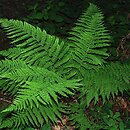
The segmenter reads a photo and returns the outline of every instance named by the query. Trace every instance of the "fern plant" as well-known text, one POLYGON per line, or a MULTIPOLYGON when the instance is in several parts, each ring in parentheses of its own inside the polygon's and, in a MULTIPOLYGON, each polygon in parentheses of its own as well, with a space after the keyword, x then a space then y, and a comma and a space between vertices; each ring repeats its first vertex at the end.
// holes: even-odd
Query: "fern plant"
POLYGON ((33 126, 34 128, 39 127, 46 123, 57 123, 57 118, 61 119, 61 113, 66 111, 65 110, 62 103, 61 97, 67 97, 71 95, 75 94, 75 90, 80 92, 80 96, 76 105, 76 110, 71 106, 69 110, 73 115, 73 124, 78 123, 78 129, 87 129, 89 125, 83 125, 83 121, 85 117, 86 117, 86 121, 90 124, 83 111, 86 106, 89 106, 91 100, 95 99, 95 104, 98 100, 98 97, 101 96, 104 102, 108 99, 111 95, 118 94, 119 91, 122 92, 129 89, 129 80, 130 64, 123 65, 119 63, 107 63, 106 59, 109 55, 107 52, 107 47, 110 46, 110 36, 107 30, 104 26, 103 21, 103 15, 100 10, 96 5, 90 4, 89 8, 83 13, 79 19, 70 33, 70 37, 66 41, 54 36, 48 35, 44 29, 43 31, 39 28, 18 20, 14 20, 0 19, 0 23, 7 35, 11 40, 12 48, 7 49, 9 50, 0 51, 0 55, 4 58, 0 62, 0 87, 2 91, 7 93, 14 97, 12 103, 8 107, 1 111, 1 121, 0 128, 10 128, 15 129, 20 127, 33 126), (81 113, 77 112, 80 108, 81 113), (82 117, 81 120, 76 117, 82 117))

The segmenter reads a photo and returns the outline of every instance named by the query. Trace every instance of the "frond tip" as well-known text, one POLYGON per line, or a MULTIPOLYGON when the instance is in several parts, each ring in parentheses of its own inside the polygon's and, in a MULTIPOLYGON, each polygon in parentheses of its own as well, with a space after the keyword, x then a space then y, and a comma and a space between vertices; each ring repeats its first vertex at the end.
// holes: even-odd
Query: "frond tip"
POLYGON ((104 26, 103 22, 103 18, 104 18, 102 14, 96 5, 90 4, 90 5, 86 11, 80 17, 75 26, 70 33, 72 35, 67 39, 71 42, 69 45, 71 48, 74 55, 74 57, 75 61, 79 63, 80 61, 81 67, 82 65, 85 69, 90 63, 91 67, 89 68, 93 68, 93 66, 101 65, 105 62, 104 59, 105 58, 109 56, 104 48, 106 48, 111 45, 109 45, 110 40, 110 36, 108 32, 104 26))

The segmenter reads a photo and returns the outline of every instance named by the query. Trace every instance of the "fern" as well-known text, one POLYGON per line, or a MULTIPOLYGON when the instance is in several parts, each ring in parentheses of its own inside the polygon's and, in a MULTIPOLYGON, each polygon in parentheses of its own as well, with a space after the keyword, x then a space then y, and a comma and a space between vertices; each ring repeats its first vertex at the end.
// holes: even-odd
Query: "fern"
POLYGON ((32 108, 31 109, 29 105, 27 108, 20 111, 15 111, 11 113, 10 117, 10 119, 7 115, 6 120, 3 121, 1 126, 0 127, 1 128, 11 127, 12 128, 19 128, 21 126, 27 126, 31 124, 34 127, 38 126, 36 127, 42 126, 42 124, 46 122, 47 124, 50 120, 51 121, 54 123, 54 121, 56 121, 57 116, 60 120, 61 118, 61 116, 59 112, 60 108, 57 107, 60 107, 54 104, 52 105, 54 106, 47 105, 49 106, 40 105, 40 103, 38 108, 34 107, 32 108))
POLYGON ((105 63, 104 58, 110 56, 106 53, 106 49, 103 49, 110 45, 108 44, 110 41, 110 36, 105 28, 103 24, 103 15, 95 5, 91 4, 90 6, 84 14, 82 15, 81 16, 76 24, 76 28, 75 26, 70 33, 72 36, 68 38, 70 42, 71 42, 69 46, 71 47, 73 52, 74 52, 74 57, 73 59, 84 68, 87 69, 92 69, 96 64, 96 69, 97 67, 97 65, 103 65, 101 64, 105 63))
POLYGON ((1 52, 2 55, 6 55, 8 58, 19 59, 23 60, 28 64, 37 66, 42 67, 48 68, 54 66, 56 68, 60 67, 63 64, 69 60, 68 57, 65 61, 65 58, 64 58, 68 51, 68 47, 65 47, 64 42, 62 41, 58 38, 47 34, 45 30, 43 31, 39 28, 38 27, 36 28, 33 26, 25 22, 23 22, 16 20, 12 20, 2 19, 1 21, 0 19, 1 26, 3 26, 5 31, 7 34, 9 38, 13 40, 11 43, 12 44, 18 48, 9 49, 5 54, 5 52, 1 52))
POLYGON ((104 102, 105 102, 107 98, 108 100, 110 95, 114 97, 114 96, 118 94, 118 92, 123 92, 125 90, 129 90, 129 81, 130 77, 129 75, 130 69, 130 65, 122 65, 119 63, 113 63, 106 65, 101 69, 97 72, 94 70, 87 71, 87 73, 84 72, 84 80, 83 82, 84 86, 81 91, 81 95, 80 96, 84 99, 83 97, 85 97, 85 105, 89 106, 89 102, 90 103, 92 99, 95 99, 95 104, 98 100, 98 97, 101 96, 104 102), (87 74, 88 72, 89 74, 89 75, 87 74))
POLYGON ((80 92, 80 96, 77 104, 72 105, 71 109, 71 113, 74 118, 71 118, 74 124, 77 124, 77 128, 87 129, 90 125, 94 124, 89 121, 84 113, 84 108, 89 105, 92 99, 95 99, 95 104, 98 100, 98 97, 101 96, 104 103, 109 97, 129 89, 129 82, 130 78, 129 74, 130 70, 130 66, 128 64, 124 65, 117 63, 112 63, 108 64, 105 60, 109 55, 107 52, 107 47, 110 46, 110 36, 107 30, 104 26, 103 21, 103 15, 97 6, 90 4, 89 8, 81 16, 70 33, 70 37, 65 41, 54 36, 47 34, 45 30, 42 30, 31 25, 26 22, 15 20, 0 19, 0 23, 7 35, 11 40, 12 48, 0 52, 0 54, 5 59, 0 61, 0 89, 3 91, 8 93, 14 97, 12 104, 0 112, 2 115, 0 129, 7 128, 11 128, 15 129, 20 127, 33 126, 34 128, 39 127, 46 123, 57 123, 57 118, 61 119, 61 112, 66 111, 62 109, 62 105, 61 97, 67 97, 74 94, 76 90, 80 92), (88 126, 84 124, 88 121, 88 126))
MULTIPOLYGON (((24 125, 29 125, 30 122, 34 127, 35 125, 31 121, 30 119, 28 122, 28 118, 32 118, 37 126, 40 122, 36 119, 38 114, 39 115, 45 119, 45 120, 48 124, 48 117, 52 122, 56 122, 56 116, 60 117, 60 115, 56 107, 53 107, 58 105, 59 96, 56 94, 60 94, 62 96, 66 96, 69 94, 73 94, 71 90, 74 90, 77 86, 81 85, 75 80, 72 80, 68 81, 64 79, 63 79, 57 74, 46 69, 37 67, 33 67, 28 65, 27 66, 25 62, 18 60, 13 61, 8 60, 2 61, 1 62, 2 66, 1 67, 1 73, 0 77, 5 79, 6 78, 10 80, 19 85, 18 91, 14 100, 12 104, 6 109, 2 111, 5 112, 13 112, 17 113, 10 118, 5 122, 9 120, 14 122, 16 127, 19 127, 19 122, 20 122, 24 125), (33 113, 29 115, 27 112, 32 110, 33 109, 34 109, 33 113), (42 110, 46 111, 41 113, 36 112, 41 110, 42 110), (24 119, 25 120, 21 119, 21 118, 22 114, 24 119), (23 113, 23 112, 27 113, 24 116, 23 113), (39 113, 35 116, 34 113, 39 113), (53 109, 54 110, 49 110, 49 109, 53 109), (17 120, 15 119, 18 118, 17 120)), ((15 84, 14 89, 16 89, 16 85, 15 84)), ((4 126, 3 124, 1 127, 4 126)), ((39 116, 37 117, 40 118, 39 116)))

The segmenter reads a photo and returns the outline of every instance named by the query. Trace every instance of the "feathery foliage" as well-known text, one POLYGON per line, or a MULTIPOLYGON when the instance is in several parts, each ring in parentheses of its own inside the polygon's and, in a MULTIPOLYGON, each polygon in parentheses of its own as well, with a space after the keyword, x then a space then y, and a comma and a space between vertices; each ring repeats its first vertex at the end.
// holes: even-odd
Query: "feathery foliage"
MULTIPOLYGON (((7 127, 8 126, 7 122, 11 121, 13 126, 14 123, 16 127, 20 127, 18 126, 22 124, 27 126, 30 122, 33 126, 37 126, 42 123, 40 122, 44 119, 48 124, 48 117, 52 122, 56 122, 56 116, 60 118, 60 114, 58 110, 61 110, 57 108, 59 100, 59 95, 62 96, 66 96, 69 94, 73 94, 72 92, 76 87, 80 85, 77 80, 68 80, 61 78, 61 76, 57 74, 52 71, 46 70, 48 69, 33 66, 25 65, 27 64, 23 61, 17 60, 13 61, 9 60, 3 60, 5 61, 1 61, 1 73, 0 78, 2 79, 6 79, 12 81, 12 83, 17 85, 10 86, 16 91, 15 96, 15 98, 13 102, 9 107, 2 111, 2 112, 7 113, 5 112, 10 113, 11 111, 11 117, 5 121, 1 127, 5 127, 5 123, 7 127), (33 113, 27 113, 31 111, 33 113), (44 118, 41 120, 42 116, 44 118), (32 118, 31 120, 28 118, 32 118), (31 110, 33 109, 34 111, 31 110), (38 117, 36 116, 39 115, 38 117)), ((5 89, 7 90, 10 89, 9 86, 5 89)))
POLYGON ((85 97, 85 105, 89 106, 89 102, 90 103, 92 99, 95 99, 95 104, 98 100, 98 97, 101 96, 104 102, 108 99, 109 99, 110 94, 113 98, 116 93, 117 96, 118 92, 123 92, 125 90, 129 90, 130 86, 129 88, 130 70, 130 65, 126 64, 127 65, 122 65, 119 63, 110 63, 112 64, 104 65, 105 66, 97 72, 95 70, 91 70, 84 73, 84 78, 83 82, 84 86, 81 90, 81 94, 80 97, 84 99, 85 97))
MULTIPOLYGON (((12 48, 8 49, 9 50, 0 51, 0 55, 6 59, 0 61, 0 87, 2 91, 7 92, 14 97, 13 101, 8 107, 1 111, 4 116, 2 117, 1 122, 0 129, 5 128, 16 128, 29 126, 38 127, 42 126, 45 123, 50 123, 48 122, 56 123, 57 118, 61 119, 61 112, 64 111, 62 107, 61 97, 67 97, 74 94, 75 90, 80 91, 80 96, 78 102, 78 107, 71 108, 72 115, 77 115, 77 119, 79 120, 78 128, 88 129, 91 125, 84 126, 84 121, 88 122, 88 124, 91 124, 84 114, 84 108, 89 105, 92 99, 95 99, 95 104, 98 100, 98 97, 101 96, 104 102, 112 95, 113 96, 119 92, 122 92, 129 89, 130 71, 130 65, 122 65, 119 63, 114 63, 108 64, 105 60, 109 55, 107 52, 107 47, 111 45, 109 45, 110 40, 110 36, 107 30, 104 26, 103 21, 103 15, 96 5, 90 4, 89 8, 83 13, 70 33, 70 37, 65 41, 54 36, 48 35, 44 29, 43 31, 37 27, 37 28, 27 23, 18 20, 14 20, 0 19, 0 23, 7 35, 11 40, 12 48)), ((78 121, 72 118, 74 121, 74 125, 78 121)))
MULTIPOLYGON (((76 25, 72 30, 70 33, 72 36, 68 38, 71 42, 70 46, 72 49, 74 53, 74 60, 84 68, 90 69, 94 68, 94 65, 101 65, 105 62, 104 59, 104 58, 110 56, 106 53, 106 49, 103 49, 110 45, 108 44, 110 41, 110 36, 107 31, 103 24, 103 16, 99 9, 94 5, 92 3, 89 8, 85 11, 76 24, 76 25)), ((96 67, 97 69, 97 66, 96 67)))
POLYGON ((0 22, 8 36, 12 41, 11 43, 12 45, 18 48, 9 49, 5 54, 5 52, 1 52, 2 55, 4 55, 9 58, 14 59, 19 59, 23 60, 28 64, 46 68, 51 68, 52 70, 52 66, 56 68, 59 67, 67 61, 63 60, 63 59, 68 51, 69 50, 65 46, 63 41, 56 37, 51 35, 47 34, 45 30, 43 31, 39 28, 38 27, 36 28, 28 23, 16 20, 12 20, 2 19, 0 22), (58 60, 58 64, 57 62, 58 60))

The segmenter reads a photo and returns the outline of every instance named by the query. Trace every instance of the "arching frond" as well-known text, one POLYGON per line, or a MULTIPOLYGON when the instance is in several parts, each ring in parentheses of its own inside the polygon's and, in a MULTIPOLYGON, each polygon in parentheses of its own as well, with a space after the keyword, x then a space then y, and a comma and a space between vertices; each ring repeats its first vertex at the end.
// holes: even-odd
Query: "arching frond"
POLYGON ((69 56, 66 57, 65 55, 70 53, 68 51, 69 48, 65 46, 64 41, 54 36, 48 35, 44 29, 43 32, 40 28, 36 28, 28 23, 17 20, 14 20, 0 19, 1 26, 2 26, 7 34, 8 38, 9 38, 13 41, 11 42, 14 46, 18 47, 16 48, 10 49, 7 51, 0 53, 1 54, 5 55, 5 56, 10 58, 17 59, 17 58, 23 60, 27 63, 31 65, 33 65, 41 67, 48 68, 52 69, 55 64, 55 68, 59 68, 61 66, 69 60, 69 56))
MULTIPOLYGON (((61 94, 62 96, 66 96, 66 94, 64 93, 72 94, 70 90, 72 90, 77 87, 75 86, 81 85, 76 83, 77 82, 76 80, 68 81, 60 77, 60 75, 56 74, 53 72, 43 68, 35 67, 27 65, 26 64, 25 62, 18 60, 19 61, 14 60, 16 61, 5 60, 5 61, 0 62, 2 67, 1 70, 2 70, 1 73, 0 77, 2 78, 6 78, 12 80, 17 83, 18 83, 22 86, 23 84, 27 84, 19 90, 20 97, 18 95, 19 99, 21 96, 21 98, 23 97, 23 102, 25 99, 28 100, 31 95, 33 96, 32 100, 37 98, 38 97, 37 101, 39 99, 39 95, 41 92, 41 102, 43 99, 44 104, 51 102, 51 98, 52 97, 54 98, 57 103, 57 93, 61 94), (26 98, 24 98, 25 95, 26 98), (49 96, 51 95, 51 97, 49 96), (46 100, 48 101, 45 101, 46 100)), ((15 103, 15 107, 17 106, 15 103)), ((19 104, 19 101, 18 102, 19 104)))
MULTIPOLYGON (((69 80, 63 79, 60 75, 48 70, 47 69, 28 65, 23 61, 17 60, 13 61, 9 60, 5 60, 0 62, 1 66, 1 70, 0 77, 2 79, 6 79, 7 83, 2 85, 5 85, 10 82, 13 81, 14 85, 14 90, 16 86, 16 84, 20 86, 19 87, 15 96, 15 98, 13 102, 9 107, 2 111, 3 112, 11 112, 11 113, 15 112, 15 115, 13 115, 13 120, 12 118, 4 122, 12 121, 12 119, 15 124, 16 122, 16 127, 17 127, 21 124, 25 125, 29 125, 30 123, 35 126, 35 125, 39 126, 37 125, 41 122, 38 121, 42 119, 42 117, 45 118, 46 122, 50 119, 53 122, 55 122, 59 112, 54 107, 58 106, 59 101, 60 97, 64 96, 66 97, 71 94, 72 95, 73 94, 73 90, 82 84, 78 84, 79 80, 69 80), (29 115, 28 112, 32 111, 33 108, 34 112, 29 115), (23 113, 20 112, 28 111, 26 114, 22 115, 23 113), (38 113, 35 116, 34 113, 38 113), (17 121, 16 120, 15 122, 16 118, 18 118, 17 121), (39 119, 40 117, 41 115, 41 119, 39 119), (39 120, 36 119, 38 118, 39 120)), ((10 89, 9 87, 5 89, 10 89)), ((1 125, 4 126, 5 123, 1 125)), ((9 83, 8 86, 10 85, 9 83)), ((11 86, 12 88, 12 83, 11 86)))
POLYGON ((11 113, 10 117, 9 118, 7 114, 6 120, 4 120, 1 122, 0 129, 5 128, 10 128, 10 127, 15 129, 20 127, 21 126, 27 126, 32 125, 30 126, 37 127, 35 126, 39 127, 42 126, 43 123, 49 123, 50 121, 54 123, 56 123, 58 117, 60 120, 61 118, 60 110, 61 111, 60 105, 56 105, 54 102, 53 105, 41 105, 40 103, 38 108, 34 106, 35 107, 31 108, 30 107, 29 105, 26 109, 19 111, 15 112, 17 111, 11 113))
POLYGON ((60 94, 62 96, 67 96, 69 94, 74 94, 69 90, 72 90, 76 88, 79 84, 77 83, 76 85, 75 81, 62 81, 58 83, 53 83, 50 78, 50 81, 36 82, 28 82, 23 86, 20 88, 14 101, 12 105, 4 111, 6 111, 19 110, 24 109, 28 107, 28 105, 31 106, 31 110, 35 105, 38 109, 40 103, 42 103, 44 105, 51 104, 52 106, 53 99, 57 104, 58 102, 58 98, 59 98, 57 94, 60 94))
POLYGON ((81 91, 81 98, 82 96, 83 100, 85 95, 85 100, 84 99, 85 104, 85 105, 89 106, 90 101, 94 98, 96 103, 98 101, 98 97, 101 96, 103 100, 104 103, 107 98, 108 100, 110 95, 114 97, 114 95, 117 95, 119 91, 122 92, 125 90, 129 90, 130 88, 130 69, 130 65, 122 65, 118 63, 112 63, 114 64, 106 65, 101 69, 97 72, 96 72, 93 70, 88 71, 84 72, 84 79, 83 84, 84 86, 81 91))

